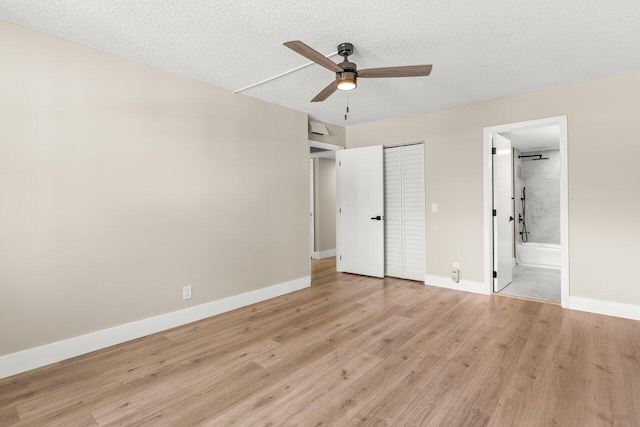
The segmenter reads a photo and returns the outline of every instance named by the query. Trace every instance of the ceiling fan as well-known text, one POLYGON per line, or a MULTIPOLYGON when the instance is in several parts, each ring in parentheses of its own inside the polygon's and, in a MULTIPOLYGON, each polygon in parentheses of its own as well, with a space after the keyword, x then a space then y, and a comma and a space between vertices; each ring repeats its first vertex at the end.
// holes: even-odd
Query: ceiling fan
POLYGON ((348 91, 357 88, 357 78, 411 77, 418 76, 429 76, 432 69, 432 65, 423 65, 394 67, 374 68, 358 70, 356 64, 348 61, 348 57, 353 53, 353 45, 350 43, 343 43, 338 46, 338 54, 344 57, 343 62, 337 64, 315 50, 300 41, 291 41, 283 44, 297 53, 318 64, 336 73, 336 80, 330 84, 311 100, 311 102, 320 102, 325 100, 337 90, 348 91))

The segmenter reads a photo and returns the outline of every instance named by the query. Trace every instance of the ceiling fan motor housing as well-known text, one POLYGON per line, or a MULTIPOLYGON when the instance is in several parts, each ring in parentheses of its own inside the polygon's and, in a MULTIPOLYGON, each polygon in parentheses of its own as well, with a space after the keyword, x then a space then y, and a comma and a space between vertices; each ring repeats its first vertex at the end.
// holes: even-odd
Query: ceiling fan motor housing
POLYGON ((349 43, 340 43, 342 44, 338 45, 337 50, 339 55, 344 57, 345 59, 352 54, 354 49, 353 44, 349 43))

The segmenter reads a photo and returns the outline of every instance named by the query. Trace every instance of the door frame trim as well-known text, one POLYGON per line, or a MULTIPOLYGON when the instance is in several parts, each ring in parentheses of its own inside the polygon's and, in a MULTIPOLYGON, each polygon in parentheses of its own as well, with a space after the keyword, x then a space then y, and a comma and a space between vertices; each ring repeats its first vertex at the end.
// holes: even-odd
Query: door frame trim
POLYGON ((560 190, 561 253, 561 304, 562 308, 568 308, 570 291, 569 256, 569 226, 568 203, 568 148, 567 115, 560 116, 488 127, 483 128, 483 187, 484 209, 484 251, 485 269, 484 280, 486 288, 489 294, 493 294, 493 217, 492 213, 493 203, 492 169, 493 165, 492 152, 492 146, 493 134, 516 131, 552 125, 560 125, 560 153, 561 161, 560 190))
POLYGON ((308 187, 309 191, 309 199, 308 214, 307 218, 309 226, 309 248, 310 258, 313 258, 315 251, 315 179, 314 175, 315 173, 314 162, 314 158, 309 158, 308 161, 309 173, 308 171, 309 183, 308 187))
POLYGON ((345 149, 345 147, 336 144, 326 143, 309 139, 307 142, 310 151, 312 147, 326 150, 328 151, 313 153, 309 152, 309 158, 326 158, 335 159, 335 152, 341 150, 345 149))

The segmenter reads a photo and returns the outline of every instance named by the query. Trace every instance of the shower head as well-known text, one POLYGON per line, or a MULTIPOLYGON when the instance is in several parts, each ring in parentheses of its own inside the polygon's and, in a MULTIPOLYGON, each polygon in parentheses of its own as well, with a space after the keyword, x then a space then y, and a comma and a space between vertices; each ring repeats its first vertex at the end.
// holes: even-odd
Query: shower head
POLYGON ((523 158, 526 160, 548 160, 549 158, 542 157, 542 155, 541 154, 537 154, 535 155, 521 155, 517 157, 522 158, 523 158))

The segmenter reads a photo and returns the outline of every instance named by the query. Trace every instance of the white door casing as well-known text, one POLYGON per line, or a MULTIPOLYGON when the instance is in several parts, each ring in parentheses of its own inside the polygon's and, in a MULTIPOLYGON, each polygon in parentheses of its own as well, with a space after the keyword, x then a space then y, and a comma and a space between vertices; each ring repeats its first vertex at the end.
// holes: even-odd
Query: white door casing
POLYGON ((494 220, 494 238, 493 242, 494 252, 494 270, 498 276, 494 279, 494 292, 498 292, 512 282, 512 267, 513 228, 512 204, 513 185, 512 172, 512 146, 511 141, 496 133, 493 143, 495 150, 493 157, 493 207, 495 211, 494 220))
POLYGON ((337 216, 336 220, 337 240, 337 271, 379 277, 384 277, 384 195, 383 146, 372 146, 360 148, 336 151, 336 182, 337 216))
POLYGON ((314 182, 314 159, 310 157, 309 162, 309 255, 312 259, 315 251, 315 221, 314 214, 315 206, 314 199, 315 195, 314 182))

